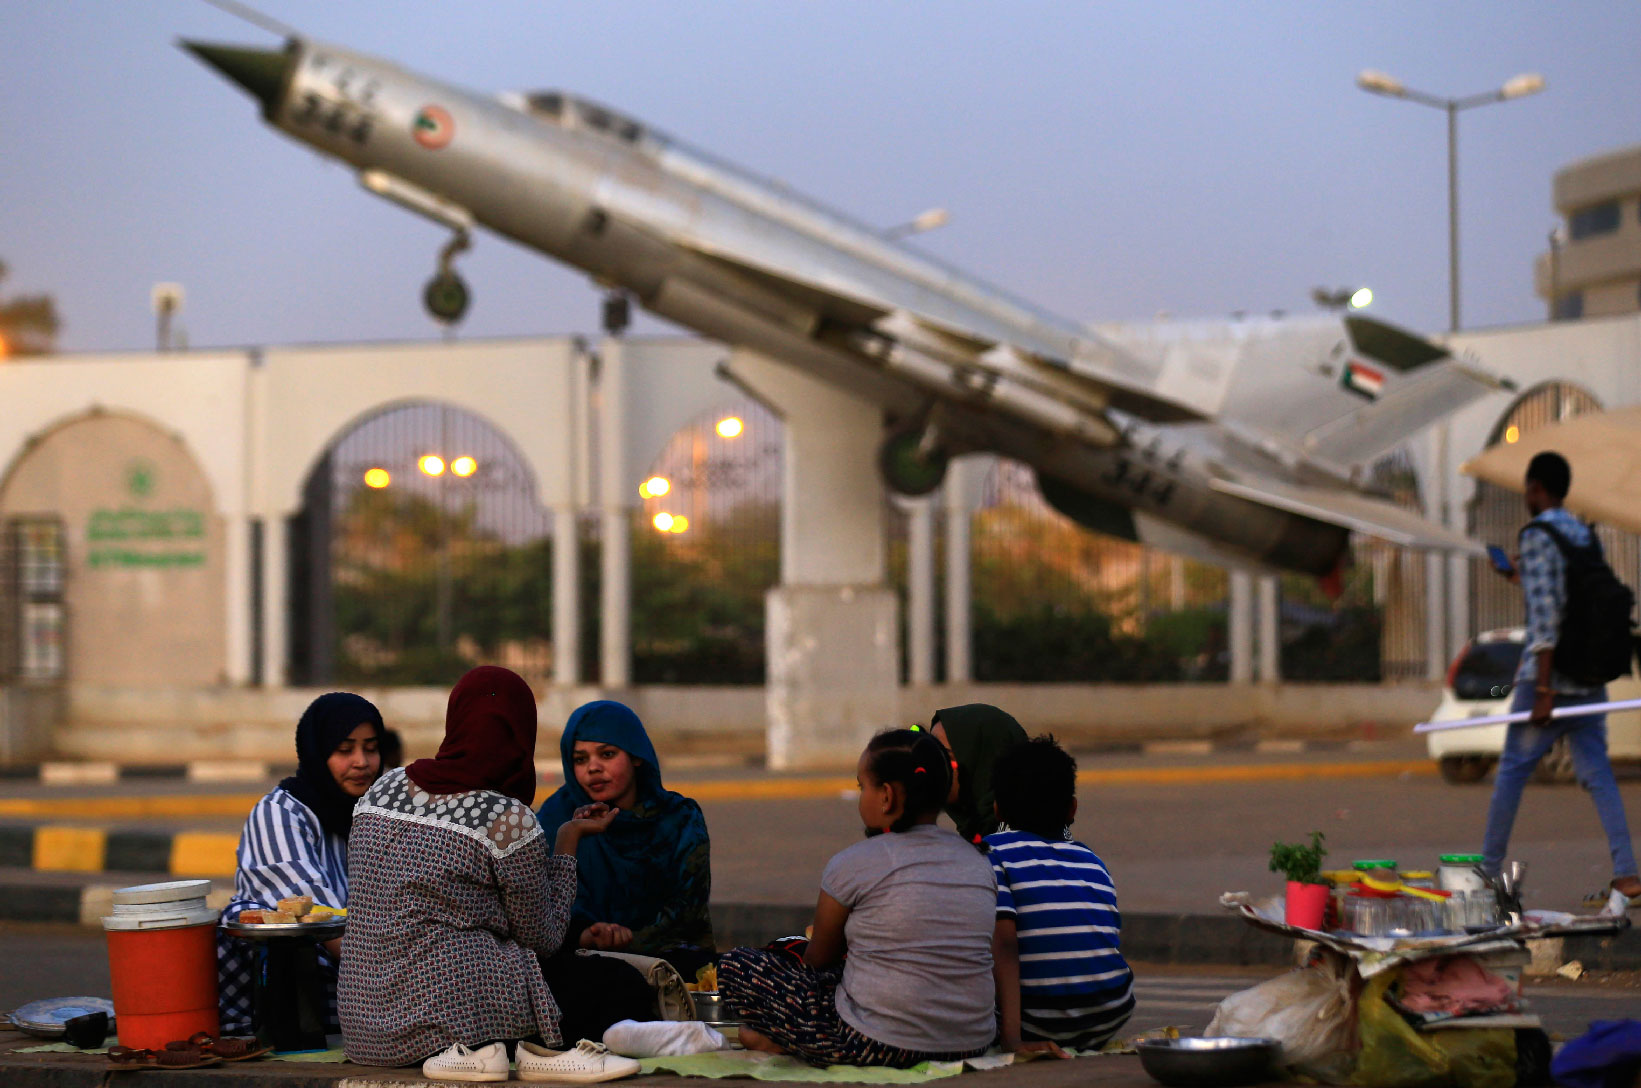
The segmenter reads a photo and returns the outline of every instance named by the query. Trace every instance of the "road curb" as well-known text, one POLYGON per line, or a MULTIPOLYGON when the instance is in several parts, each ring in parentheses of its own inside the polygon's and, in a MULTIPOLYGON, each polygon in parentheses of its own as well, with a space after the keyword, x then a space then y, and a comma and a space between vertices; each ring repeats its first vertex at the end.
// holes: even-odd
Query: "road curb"
POLYGON ((215 759, 163 764, 136 763, 124 764, 105 761, 49 761, 0 765, 0 781, 35 781, 43 785, 102 785, 135 780, 168 780, 204 783, 258 783, 295 773, 295 765, 273 764, 257 760, 226 760, 215 759))
POLYGON ((232 876, 237 868, 238 833, 148 831, 140 829, 108 829, 76 826, 0 824, 0 868, 20 868, 41 871, 98 873, 107 871, 163 874, 181 876, 232 876))
MULTIPOLYGON (((1125 956, 1136 963, 1235 966, 1283 966, 1295 963, 1294 941, 1253 928, 1230 912, 1195 914, 1124 912, 1122 947, 1125 956)), ((117 886, 103 882, 70 887, 0 882, 0 922, 53 922, 97 926, 108 909, 109 893, 117 886)), ((711 910, 718 947, 760 946, 778 937, 801 934, 812 919, 813 907, 804 905, 713 903, 711 910)), ((1535 972, 1550 973, 1566 962, 1579 961, 1587 971, 1641 970, 1641 930, 1630 928, 1616 935, 1560 938, 1533 942, 1535 972)), ((225 905, 231 889, 226 881, 216 881, 212 905, 225 905)))
MULTIPOLYGON (((45 761, 8 764, 0 763, 0 781, 34 781, 46 785, 99 785, 138 780, 166 780, 205 783, 258 783, 295 774, 295 765, 243 759, 212 759, 175 763, 119 763, 111 761, 45 761)), ((1077 752, 1101 755, 1203 756, 1228 753, 1293 754, 1332 752, 1360 753, 1392 749, 1406 738, 1263 738, 1232 736, 1206 739, 1139 739, 1075 740, 1070 743, 1077 752)), ((702 757, 683 755, 669 761, 674 768, 745 765, 745 759, 730 759, 715 755, 702 757)))

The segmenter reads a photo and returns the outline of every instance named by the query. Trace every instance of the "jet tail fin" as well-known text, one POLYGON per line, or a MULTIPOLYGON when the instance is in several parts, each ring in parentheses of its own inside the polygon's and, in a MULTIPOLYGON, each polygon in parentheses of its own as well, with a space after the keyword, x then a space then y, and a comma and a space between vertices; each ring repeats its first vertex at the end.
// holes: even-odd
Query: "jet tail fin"
POLYGON ((1354 316, 1343 319, 1356 352, 1343 363, 1338 385, 1364 402, 1300 435, 1298 445, 1304 455, 1339 465, 1361 464, 1392 450, 1402 441, 1487 393, 1512 388, 1510 383, 1450 355, 1445 349, 1397 328, 1366 317, 1354 316))
POLYGON ((1307 432, 1300 439, 1300 448, 1309 456, 1338 464, 1358 464, 1386 453, 1404 440, 1486 394, 1511 389, 1511 383, 1442 352, 1439 356, 1393 376, 1385 368, 1353 359, 1345 364, 1340 385, 1370 398, 1366 403, 1307 432))

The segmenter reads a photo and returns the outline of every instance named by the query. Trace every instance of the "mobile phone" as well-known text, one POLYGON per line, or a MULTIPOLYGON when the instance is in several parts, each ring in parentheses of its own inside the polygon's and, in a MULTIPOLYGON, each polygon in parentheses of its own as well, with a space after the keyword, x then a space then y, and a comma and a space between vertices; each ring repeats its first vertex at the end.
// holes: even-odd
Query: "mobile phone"
POLYGON ((1507 553, 1499 546, 1488 546, 1486 550, 1492 566, 1500 574, 1508 576, 1515 573, 1514 565, 1507 553))

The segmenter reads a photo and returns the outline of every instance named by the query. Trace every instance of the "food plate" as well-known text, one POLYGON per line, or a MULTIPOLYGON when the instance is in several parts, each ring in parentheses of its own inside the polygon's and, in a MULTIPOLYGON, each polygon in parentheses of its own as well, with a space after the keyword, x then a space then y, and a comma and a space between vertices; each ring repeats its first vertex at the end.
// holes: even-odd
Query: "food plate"
POLYGON ((326 921, 306 923, 249 924, 236 921, 225 921, 220 924, 223 931, 233 936, 250 940, 264 940, 302 936, 310 936, 324 941, 343 934, 347 919, 338 917, 326 921))
POLYGON ((102 998, 86 996, 73 996, 35 1001, 19 1007, 10 1014, 10 1020, 21 1031, 42 1038, 59 1039, 64 1036, 64 1022, 75 1017, 104 1011, 108 1015, 110 1033, 114 1030, 115 1011, 112 1002, 102 998))

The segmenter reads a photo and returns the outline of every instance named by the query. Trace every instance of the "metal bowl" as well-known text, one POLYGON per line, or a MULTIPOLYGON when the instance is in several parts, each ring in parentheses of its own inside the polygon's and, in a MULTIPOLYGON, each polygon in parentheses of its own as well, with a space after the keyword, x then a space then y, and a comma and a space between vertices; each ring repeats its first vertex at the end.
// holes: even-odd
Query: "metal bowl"
POLYGON ((1265 1038, 1235 1037, 1190 1037, 1171 1040, 1142 1041, 1137 1046, 1144 1070, 1162 1084, 1181 1087, 1226 1088, 1257 1083, 1276 1077, 1281 1048, 1276 1040, 1265 1038))
POLYGON ((709 1024, 729 1023, 727 1012, 720 994, 715 991, 692 991, 690 995, 696 1018, 709 1024))

